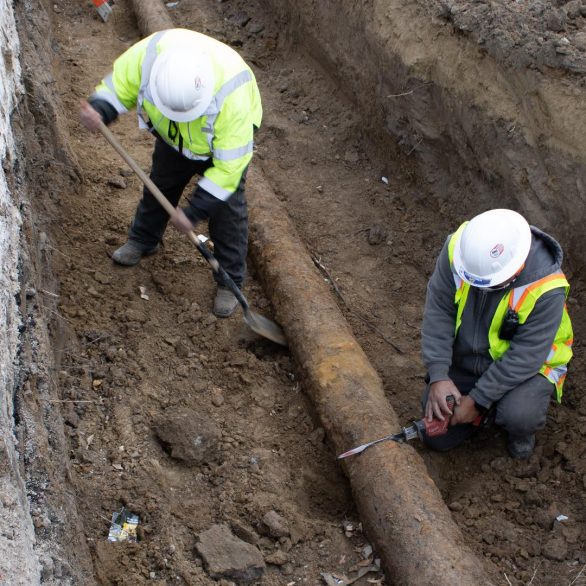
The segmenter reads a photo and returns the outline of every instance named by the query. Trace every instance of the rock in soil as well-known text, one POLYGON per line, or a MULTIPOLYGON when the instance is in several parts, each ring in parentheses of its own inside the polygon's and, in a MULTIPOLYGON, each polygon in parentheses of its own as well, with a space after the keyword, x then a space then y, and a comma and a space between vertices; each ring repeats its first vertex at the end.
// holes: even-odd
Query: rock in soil
POLYGON ((542 555, 551 560, 560 561, 565 560, 568 553, 568 547, 565 541, 562 537, 554 537, 545 544, 542 549, 542 555))
POLYGON ((241 584, 247 584, 259 580, 263 574, 266 567, 263 557, 259 550, 254 546, 241 540, 234 536, 226 525, 214 525, 199 535, 199 542, 195 547, 202 558, 206 568, 211 577, 217 579, 224 578, 234 580, 241 584))
POLYGON ((220 446, 221 432, 218 426, 209 419, 191 410, 181 409, 174 409, 165 413, 158 421, 155 426, 155 432, 159 441, 167 453, 173 458, 184 462, 189 465, 197 465, 218 461, 220 454, 220 446))
POLYGON ((262 532, 266 533, 272 537, 277 538, 289 536, 290 533, 287 521, 275 511, 271 510, 265 514, 262 520, 261 528, 262 532))

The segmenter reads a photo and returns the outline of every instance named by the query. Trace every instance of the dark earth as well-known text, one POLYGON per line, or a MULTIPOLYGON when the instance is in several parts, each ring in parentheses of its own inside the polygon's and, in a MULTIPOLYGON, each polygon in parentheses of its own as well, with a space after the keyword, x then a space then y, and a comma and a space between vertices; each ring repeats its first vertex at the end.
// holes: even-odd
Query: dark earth
MULTIPOLYGON (((26 69, 29 114, 20 117, 28 177, 35 185, 33 239, 44 234, 44 292, 31 293, 27 307, 31 319, 48 320, 54 366, 40 367, 51 383, 37 388, 45 407, 28 392, 20 409, 42 412, 47 439, 35 440, 36 427, 22 423, 27 486, 39 548, 44 549, 43 584, 225 584, 247 581, 264 585, 323 584, 335 576, 357 577, 362 568, 371 570, 354 584, 387 584, 356 513, 348 485, 303 388, 301 373, 286 349, 259 338, 243 324, 240 313, 225 321, 210 314, 214 287, 209 267, 187 240, 170 227, 162 251, 133 268, 115 267, 109 256, 124 240, 142 185, 102 137, 88 133, 79 122, 78 107, 108 71, 114 58, 140 38, 129 0, 117 0, 110 20, 102 22, 90 2, 56 1, 15 4, 26 69), (123 505, 140 516, 137 543, 108 543, 110 516, 123 505), (233 543, 244 568, 234 568, 210 554, 216 542, 233 543)), ((426 283, 446 235, 464 220, 456 202, 467 193, 437 194, 421 167, 416 148, 391 138, 373 140, 362 117, 332 69, 288 32, 289 23, 259 0, 185 0, 167 5, 175 25, 204 32, 235 47, 253 67, 263 96, 265 115, 254 159, 287 209, 308 250, 335 281, 340 305, 354 333, 383 380, 389 401, 405 423, 419 416, 424 373, 419 351, 419 336, 426 283)), ((508 458, 503 435, 496 429, 483 430, 472 442, 448 454, 420 452, 472 550, 491 562, 492 584, 563 586, 586 584, 586 398, 580 386, 585 367, 582 350, 584 284, 580 249, 567 249, 566 269, 572 286, 569 308, 576 331, 575 353, 562 405, 552 404, 547 427, 538 434, 536 453, 527 463, 508 458)), ((586 3, 572 2, 437 1, 412 3, 457 36, 469 37, 479 49, 512 68, 528 68, 571 84, 582 101, 586 60, 586 3)), ((144 169, 148 169, 153 139, 139 130, 133 113, 110 128, 144 169)), ((271 316, 270 291, 262 291, 252 265, 244 293, 257 311, 271 316)), ((561 226, 550 230, 565 246, 571 239, 561 226)))

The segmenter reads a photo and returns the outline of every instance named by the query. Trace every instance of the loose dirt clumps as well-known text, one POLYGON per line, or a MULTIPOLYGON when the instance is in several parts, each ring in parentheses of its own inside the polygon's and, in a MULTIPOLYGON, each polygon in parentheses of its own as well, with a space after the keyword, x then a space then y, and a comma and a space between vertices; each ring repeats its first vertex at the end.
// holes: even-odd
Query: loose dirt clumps
POLYGON ((437 18, 451 24, 455 32, 468 36, 486 52, 514 69, 530 68, 545 72, 549 69, 558 69, 577 74, 586 74, 586 5, 580 0, 541 1, 489 2, 445 1, 433 1, 426 5, 437 18))
MULTIPOLYGON (((103 24, 90 2, 57 1, 15 5, 27 96, 13 118, 34 223, 24 229, 35 259, 24 280, 34 285, 21 310, 38 328, 26 361, 39 365, 16 390, 17 428, 25 481, 45 584, 214 584, 203 545, 210 529, 219 533, 227 546, 252 544, 261 555, 241 571, 258 584, 324 583, 325 576, 357 576, 361 568, 375 568, 356 583, 383 579, 354 508, 348 487, 303 388, 302 371, 287 351, 255 336, 238 317, 219 321, 209 311, 214 288, 209 268, 186 239, 169 228, 161 252, 130 269, 113 266, 109 255, 124 239, 142 187, 100 136, 89 135, 78 122, 78 105, 109 70, 114 58, 140 38, 128 0, 117 0, 112 18, 103 24), (110 516, 123 505, 140 517, 137 543, 108 543, 110 516), (213 449, 197 451, 187 420, 206 420, 213 449)), ((549 422, 538 438, 535 456, 524 464, 508 459, 500 431, 487 429, 467 445, 447 455, 420 452, 471 548, 486 561, 493 584, 548 586, 577 583, 586 561, 585 438, 586 398, 582 396, 583 263, 567 227, 578 226, 584 213, 583 153, 582 4, 451 2, 332 3, 183 0, 166 8, 176 24, 209 34, 235 47, 255 68, 266 110, 255 159, 292 218, 309 252, 326 268, 352 330, 385 383, 387 399, 405 422, 419 416, 424 371, 419 358, 419 329, 426 282, 445 237, 468 214, 501 204, 515 206, 565 244, 572 290, 568 305, 575 324, 577 357, 572 363, 563 404, 551 406, 549 422)), ((129 114, 111 128, 145 170, 149 165, 153 139, 137 131, 135 118, 129 114)), ((258 311, 271 315, 271 291, 262 291, 252 266, 245 293, 258 311)), ((220 584, 242 579, 223 566, 220 584)))

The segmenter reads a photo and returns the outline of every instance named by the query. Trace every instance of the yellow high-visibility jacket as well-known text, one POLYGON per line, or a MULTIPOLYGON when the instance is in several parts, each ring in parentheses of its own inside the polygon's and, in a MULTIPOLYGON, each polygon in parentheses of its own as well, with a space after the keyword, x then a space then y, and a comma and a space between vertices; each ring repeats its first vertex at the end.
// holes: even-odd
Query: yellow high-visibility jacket
MULTIPOLYGON (((557 288, 564 289, 567 298, 570 286, 563 272, 559 270, 530 283, 516 287, 512 287, 506 291, 496 309, 488 332, 489 346, 489 351, 492 357, 496 361, 506 353, 510 345, 510 341, 501 339, 499 333, 508 308, 512 309, 518 314, 519 324, 525 323, 534 308, 537 301, 543 294, 557 288)), ((539 372, 555 385, 557 401, 561 402, 568 364, 572 356, 573 329, 566 305, 564 307, 562 318, 549 353, 539 372)), ((462 316, 471 286, 463 280, 453 271, 456 288, 454 302, 457 307, 455 326, 455 336, 457 334, 462 322, 462 316)), ((448 246, 449 264, 453 266, 454 249, 458 240, 467 224, 465 221, 451 237, 448 246)))
POLYGON ((139 127, 148 128, 184 156, 193 160, 213 160, 213 166, 208 167, 198 186, 218 199, 225 202, 238 188, 242 175, 252 158, 254 128, 260 127, 262 116, 261 98, 253 72, 236 51, 211 37, 185 29, 172 29, 155 33, 133 45, 114 62, 113 70, 98 86, 90 98, 105 101, 121 115, 136 106, 139 119, 139 127), (208 108, 202 116, 190 122, 180 123, 173 122, 164 116, 154 105, 149 88, 150 73, 157 55, 168 49, 185 44, 203 49, 211 59, 215 77, 214 95, 208 108))

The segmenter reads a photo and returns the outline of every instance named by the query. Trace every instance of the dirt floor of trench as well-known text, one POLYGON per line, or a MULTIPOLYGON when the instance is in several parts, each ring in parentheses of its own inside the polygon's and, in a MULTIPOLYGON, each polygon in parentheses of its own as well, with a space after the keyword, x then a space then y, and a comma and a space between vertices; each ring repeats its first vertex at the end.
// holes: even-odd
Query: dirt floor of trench
MULTIPOLYGON (((83 581, 89 584, 213 584, 195 549, 197 535, 215 523, 227 523, 237 535, 258 545, 268 563, 261 585, 323 584, 322 572, 353 576, 372 561, 347 484, 315 418, 289 352, 257 338, 237 317, 219 321, 209 312, 214 289, 209 268, 186 240, 169 228, 162 252, 127 270, 113 265, 108 255, 123 241, 139 196, 140 184, 102 138, 87 134, 78 123, 78 104, 109 69, 114 58, 140 38, 128 0, 117 0, 111 20, 101 23, 90 3, 59 0, 49 6, 54 52, 55 82, 65 116, 59 121, 83 175, 75 191, 59 166, 45 170, 54 192, 59 192, 50 231, 52 263, 56 272, 59 321, 67 336, 54 342, 59 364, 60 407, 65 426, 71 475, 67 489, 73 491, 82 526, 70 546, 86 562, 83 581), (185 463, 171 456, 168 446, 182 439, 168 435, 195 421, 221 437, 215 453, 205 454, 206 464, 185 463), (139 544, 109 544, 107 538, 110 515, 124 504, 140 515, 139 544), (273 509, 290 525, 288 535, 274 538, 263 525, 263 516, 273 509)), ((419 354, 419 333, 426 281, 446 234, 460 222, 451 204, 438 204, 419 177, 415 155, 388 144, 383 152, 370 142, 359 115, 324 68, 287 42, 286 23, 273 19, 257 1, 181 1, 168 10, 176 24, 212 35, 232 45, 254 66, 263 97, 265 115, 255 159, 286 206, 309 251, 325 267, 342 294, 341 305, 356 336, 380 374, 393 407, 405 421, 418 416, 424 371, 419 354)), ((586 400, 579 392, 584 363, 579 358, 574 362, 563 406, 552 405, 548 426, 539 436, 535 457, 523 464, 508 459, 499 430, 487 430, 473 442, 447 455, 421 453, 471 548, 490 561, 494 584, 564 585, 572 583, 586 562, 586 471, 584 455, 586 400), (569 517, 564 523, 553 523, 559 513, 569 517)), ((137 131, 135 115, 128 115, 111 128, 145 170, 149 167, 152 138, 137 131)), ((245 292, 259 311, 270 314, 269 292, 262 292, 251 269, 245 292)), ((65 566, 46 571, 45 581, 60 583, 80 575, 65 566)), ((582 304, 583 285, 575 274, 571 304, 575 315, 582 304)), ((49 523, 35 523, 39 542, 53 539, 49 523)), ((382 572, 371 572, 355 584, 385 583, 382 572)))

